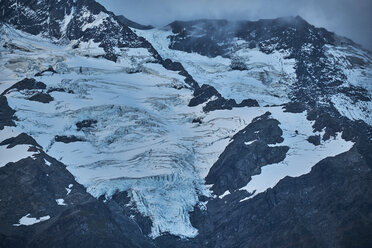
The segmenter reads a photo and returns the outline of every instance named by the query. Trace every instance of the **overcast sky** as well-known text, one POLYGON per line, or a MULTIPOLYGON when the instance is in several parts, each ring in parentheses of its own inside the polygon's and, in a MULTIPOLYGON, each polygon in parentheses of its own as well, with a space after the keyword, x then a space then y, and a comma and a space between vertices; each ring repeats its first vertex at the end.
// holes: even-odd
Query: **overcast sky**
POLYGON ((299 15, 313 25, 326 28, 329 30, 352 39, 372 51, 372 0, 97 0, 109 10, 117 14, 121 14, 134 21, 144 24, 150 24, 154 26, 163 26, 175 20, 188 20, 204 18, 239 20, 256 20, 262 18, 274 18, 278 17, 299 15))

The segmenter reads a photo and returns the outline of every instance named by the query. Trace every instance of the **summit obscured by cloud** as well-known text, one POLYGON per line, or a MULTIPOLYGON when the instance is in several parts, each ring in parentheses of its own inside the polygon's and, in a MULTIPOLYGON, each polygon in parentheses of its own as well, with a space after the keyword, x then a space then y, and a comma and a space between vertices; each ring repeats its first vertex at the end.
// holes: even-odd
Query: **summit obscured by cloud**
POLYGON ((163 26, 175 20, 189 20, 205 18, 212 19, 245 20, 252 20, 299 15, 312 24, 319 27, 324 27, 341 35, 352 39, 366 48, 372 51, 372 0, 186 0, 112 0, 97 0, 108 9, 116 14, 123 15, 132 20, 144 24, 150 24, 154 26, 163 26))

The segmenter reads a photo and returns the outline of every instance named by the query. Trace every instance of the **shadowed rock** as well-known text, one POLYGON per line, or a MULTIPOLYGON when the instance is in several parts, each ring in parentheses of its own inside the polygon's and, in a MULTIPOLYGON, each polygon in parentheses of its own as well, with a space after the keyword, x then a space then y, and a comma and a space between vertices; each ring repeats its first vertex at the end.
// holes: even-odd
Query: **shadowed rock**
POLYGON ((17 136, 5 140, 0 143, 0 146, 7 145, 8 145, 7 148, 12 148, 17 145, 24 144, 26 144, 41 148, 42 148, 32 137, 25 133, 22 133, 17 136))
POLYGON ((15 111, 9 107, 7 100, 5 96, 1 95, 0 98, 0 129, 1 131, 4 127, 5 126, 15 126, 14 120, 16 119, 14 116, 15 111))
POLYGON ((44 76, 42 75, 46 72, 50 72, 54 74, 54 73, 58 73, 54 70, 54 68, 50 66, 51 67, 47 67, 49 68, 35 74, 35 76, 44 76))
POLYGON ((89 128, 94 126, 97 122, 97 120, 93 120, 90 119, 86 120, 80 121, 76 123, 77 130, 79 131, 85 128, 89 128))
POLYGON ((211 168, 206 178, 206 184, 213 184, 212 189, 215 194, 222 195, 227 189, 231 192, 247 185, 253 175, 260 174, 262 166, 273 163, 277 163, 285 159, 289 147, 285 146, 281 146, 269 147, 267 144, 281 143, 283 140, 282 136, 282 131, 279 127, 279 121, 270 118, 270 113, 268 113, 256 118, 246 127, 233 136, 232 140, 219 157, 217 161, 211 168))
POLYGON ((71 143, 80 141, 84 141, 84 139, 77 137, 73 135, 69 136, 61 135, 63 136, 57 135, 55 136, 55 140, 56 142, 71 143))
MULTIPOLYGON (((372 177, 371 158, 368 159, 360 148, 354 147, 351 151, 332 157, 324 159, 313 167, 310 173, 299 177, 287 177, 280 181, 275 187, 248 200, 241 202, 239 201, 247 196, 240 191, 233 192, 222 199, 216 198, 209 198, 205 211, 195 207, 191 217, 191 221, 194 227, 198 229, 199 234, 195 239, 185 240, 169 235, 157 238, 156 242, 160 247, 201 248, 228 247, 253 247, 257 248, 272 247, 282 248, 287 247, 324 247, 347 248, 370 247, 372 243, 370 232, 372 228, 372 222, 370 221, 372 200, 372 177)), ((371 143, 367 147, 372 148, 371 143)), ((364 143, 361 147, 366 147, 364 143)))
POLYGON ((0 247, 104 247, 125 248, 154 247, 145 236, 140 238, 130 235, 134 232, 140 233, 138 227, 131 221, 129 217, 122 214, 118 216, 133 224, 123 226, 119 225, 113 212, 103 203, 94 198, 86 192, 85 188, 76 182, 73 176, 68 172, 63 164, 42 152, 31 158, 26 158, 14 163, 10 163, 0 169, 0 178, 2 187, 0 189, 0 219, 0 247), (36 224, 25 226, 13 226, 17 224, 20 218, 28 213, 33 217, 50 216, 50 219, 36 224), (55 199, 63 199, 66 205, 58 205, 55 199), (45 160, 52 162, 51 166, 45 165, 45 160))
POLYGON ((320 135, 314 135, 309 137, 308 137, 307 141, 308 139, 308 141, 316 146, 320 145, 321 138, 320 135))
POLYGON ((195 89, 193 95, 194 96, 189 102, 188 106, 193 107, 207 102, 203 109, 204 112, 210 112, 216 110, 221 110, 226 109, 230 110, 235 107, 255 107, 259 106, 257 101, 253 99, 245 99, 238 105, 234 99, 225 99, 214 87, 207 84, 203 84, 200 88, 195 89))
POLYGON ((7 89, 2 93, 2 96, 6 94, 10 91, 14 89, 19 90, 27 90, 42 89, 46 89, 46 85, 44 83, 36 81, 35 79, 31 78, 26 78, 16 83, 7 89))
POLYGON ((29 98, 29 100, 33 101, 37 101, 43 103, 48 103, 54 100, 54 98, 48 94, 46 93, 36 93, 36 94, 29 98))

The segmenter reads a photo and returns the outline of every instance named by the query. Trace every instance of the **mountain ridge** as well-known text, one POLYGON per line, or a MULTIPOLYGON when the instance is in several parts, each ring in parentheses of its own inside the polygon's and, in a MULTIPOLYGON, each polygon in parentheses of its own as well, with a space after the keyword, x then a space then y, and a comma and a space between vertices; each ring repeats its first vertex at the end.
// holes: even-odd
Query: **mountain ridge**
POLYGON ((133 21, 129 19, 122 15, 119 15, 117 16, 120 21, 120 22, 129 27, 135 28, 137 29, 146 30, 154 28, 153 26, 149 25, 143 25, 133 21))

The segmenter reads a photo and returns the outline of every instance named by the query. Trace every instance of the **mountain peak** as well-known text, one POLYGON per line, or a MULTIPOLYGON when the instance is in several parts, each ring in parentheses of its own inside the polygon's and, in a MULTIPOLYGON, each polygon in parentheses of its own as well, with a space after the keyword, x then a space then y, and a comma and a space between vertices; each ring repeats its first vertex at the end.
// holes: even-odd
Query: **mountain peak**
MULTIPOLYGON (((116 50, 125 47, 145 47, 152 51, 152 46, 142 38, 137 36, 130 28, 121 22, 113 13, 108 11, 100 4, 93 0, 85 0, 79 1, 69 0, 57 1, 59 0, 45 1, 28 1, 4 0, 0 12, 0 21, 12 25, 16 28, 32 34, 46 36, 58 41, 66 39, 72 41, 79 45, 80 43, 89 42, 95 43, 105 51, 105 58, 115 61, 118 56, 116 50)), ((154 52, 154 56, 159 60, 158 55, 154 52)))

